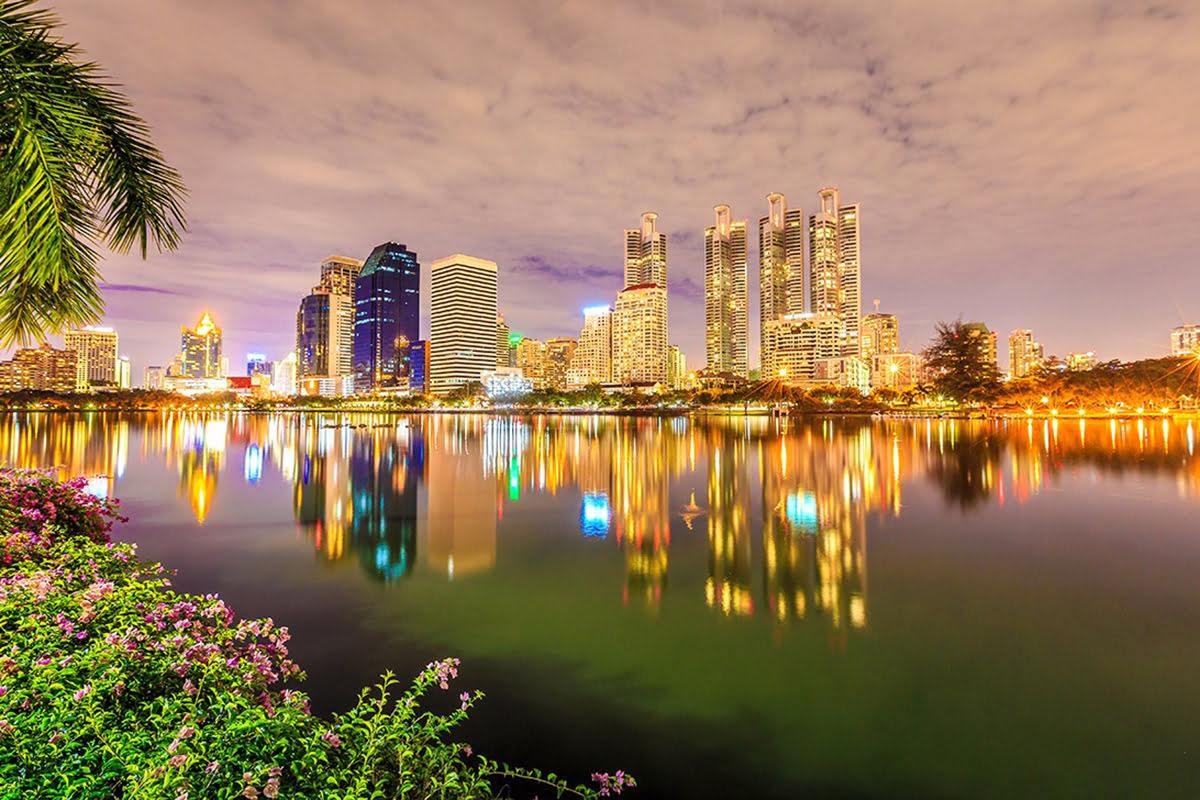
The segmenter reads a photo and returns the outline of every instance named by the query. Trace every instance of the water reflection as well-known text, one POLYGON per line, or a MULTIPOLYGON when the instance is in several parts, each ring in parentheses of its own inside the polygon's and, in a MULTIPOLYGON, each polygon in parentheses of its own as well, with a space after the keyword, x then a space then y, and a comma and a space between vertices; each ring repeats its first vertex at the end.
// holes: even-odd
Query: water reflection
POLYGON ((558 538, 571 531, 623 562, 624 584, 613 589, 623 602, 658 608, 670 588, 672 538, 693 541, 707 552, 702 588, 679 587, 720 616, 764 616, 779 623, 814 619, 838 634, 868 626, 868 521, 903 514, 902 486, 916 482, 936 487, 947 505, 969 513, 992 503, 1027 503, 1068 471, 1139 472, 1174 476, 1182 495, 1200 497, 1195 421, 1143 420, 1131 422, 1066 420, 1012 422, 719 419, 715 420, 456 416, 186 414, 152 415, 13 413, 0 418, 0 452, 8 464, 61 467, 65 473, 93 477, 93 492, 119 495, 132 440, 143 462, 159 462, 176 474, 175 489, 200 524, 225 500, 220 483, 236 480, 251 488, 272 480, 290 485, 295 522, 318 559, 331 565, 355 560, 372 579, 401 583, 416 572, 458 581, 494 569, 501 557, 498 539, 506 515, 550 502, 542 535, 558 538))

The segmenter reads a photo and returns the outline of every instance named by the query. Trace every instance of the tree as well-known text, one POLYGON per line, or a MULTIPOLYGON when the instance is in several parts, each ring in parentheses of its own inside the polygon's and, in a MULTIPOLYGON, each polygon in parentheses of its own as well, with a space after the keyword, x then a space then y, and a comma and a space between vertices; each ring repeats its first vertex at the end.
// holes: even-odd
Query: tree
POLYGON ((144 259, 150 242, 159 250, 174 249, 186 227, 181 206, 185 191, 178 173, 168 165, 150 139, 148 125, 133 113, 130 103, 96 64, 82 60, 78 45, 63 43, 55 34, 60 22, 56 15, 33 7, 33 0, 0 0, 0 345, 31 342, 71 326, 98 321, 104 305, 98 286, 98 245, 126 253, 135 245, 144 259))
POLYGON ((934 338, 923 353, 927 367, 934 376, 934 384, 938 392, 959 402, 987 401, 994 398, 999 389, 999 375, 997 367, 988 359, 979 329, 965 324, 959 319, 952 323, 938 322, 934 338))

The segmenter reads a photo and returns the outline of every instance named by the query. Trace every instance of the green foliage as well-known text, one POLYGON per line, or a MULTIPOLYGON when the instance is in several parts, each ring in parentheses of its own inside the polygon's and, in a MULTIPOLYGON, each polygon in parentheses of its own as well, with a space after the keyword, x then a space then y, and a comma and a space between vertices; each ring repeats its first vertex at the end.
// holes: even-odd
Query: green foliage
POLYGON ((304 677, 287 652, 288 630, 269 620, 239 620, 218 596, 174 593, 165 569, 138 559, 133 545, 107 543, 108 530, 118 517, 115 503, 85 494, 82 482, 58 483, 49 473, 0 470, 0 540, 4 555, 0 576, 0 784, 0 798, 160 798, 178 800, 245 797, 362 798, 486 798, 522 785, 590 799, 634 784, 622 773, 593 775, 597 787, 571 786, 555 776, 509 767, 475 756, 470 747, 449 738, 483 694, 463 692, 450 704, 436 693, 448 690, 458 671, 457 658, 430 663, 403 694, 390 673, 345 713, 323 718, 310 714, 305 694, 283 685, 304 677))
POLYGON ((934 376, 934 386, 938 392, 947 397, 960 402, 985 402, 995 397, 999 390, 999 373, 997 367, 986 356, 983 343, 974 330, 960 320, 951 323, 939 322, 936 327, 934 338, 923 354, 927 368, 934 376))
POLYGON ((185 226, 181 205, 185 191, 177 171, 168 166, 149 138, 149 129, 96 64, 80 60, 78 45, 64 43, 55 36, 60 23, 54 14, 34 8, 32 0, 0 0, 0 344, 29 343, 71 325, 98 321, 103 305, 98 288, 98 246, 102 244, 124 253, 135 246, 144 258, 150 241, 161 249, 174 249, 185 226))

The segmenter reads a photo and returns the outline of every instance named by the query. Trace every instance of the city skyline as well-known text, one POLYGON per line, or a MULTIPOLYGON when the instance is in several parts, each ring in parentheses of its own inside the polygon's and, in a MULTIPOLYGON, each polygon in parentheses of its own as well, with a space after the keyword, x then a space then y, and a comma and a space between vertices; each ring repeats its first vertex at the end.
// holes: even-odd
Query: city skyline
MULTIPOLYGON (((585 8, 490 10, 406 27, 390 9, 297 9, 284 29, 271 29, 267 11, 220 2, 201 10, 133 3, 104 8, 72 0, 60 4, 67 32, 119 78, 191 188, 191 228, 180 251, 143 262, 115 256, 104 263, 106 324, 119 329, 135 372, 169 360, 160 331, 208 310, 224 324, 227 353, 286 353, 296 297, 311 284, 310 265, 331 250, 361 257, 360 244, 397 237, 421 253, 473 252, 497 262, 504 276, 499 301, 514 330, 542 339, 575 332, 580 308, 608 301, 622 267, 612 236, 635 214, 653 207, 671 240, 670 331, 692 364, 703 364, 703 329, 688 323, 703 312, 703 228, 718 201, 757 219, 767 192, 783 192, 808 211, 813 187, 836 184, 867 209, 862 300, 877 298, 903 321, 902 347, 920 349, 937 319, 979 319, 1000 333, 1031 328, 1049 352, 1096 351, 1101 359, 1167 355, 1164 329, 1196 321, 1197 311, 1177 299, 1200 296, 1200 277, 1187 268, 1198 237, 1191 226, 1197 157, 1179 108, 1189 108, 1197 18, 1183 6, 1097 10, 1077 7, 1019 14, 923 6, 919 13, 797 9, 795 18, 754 5, 730 6, 715 19, 690 20, 681 8, 614 6, 602 18, 585 8), (383 37, 401 37, 421 80, 401 81, 399 72, 323 42, 360 42, 364 50, 383 37), (1028 252, 1012 231, 1031 204, 1072 210, 1028 252), (501 48, 476 47, 457 65, 436 57, 451 37, 480 43, 485 35, 508 42, 501 48), (702 61, 734 32, 761 43, 760 53, 730 53, 707 71, 702 61), (1137 245, 1108 222, 1132 212, 1135 205, 1147 228, 1137 245), (1136 261, 1140 278, 1118 293, 1104 290, 1136 261), (627 56, 599 71, 599 54, 615 47, 627 56), (146 46, 126 48, 126 31, 136 22, 146 46), (181 27, 195 33, 181 44, 164 33, 181 27), (785 87, 765 74, 796 74, 785 87), (1055 38, 1044 27, 1077 32, 1055 38), (577 46, 560 53, 561 35, 577 46)), ((750 363, 758 363, 759 326, 750 325, 750 363)), ((750 279, 748 306, 758 308, 758 282, 750 279)))

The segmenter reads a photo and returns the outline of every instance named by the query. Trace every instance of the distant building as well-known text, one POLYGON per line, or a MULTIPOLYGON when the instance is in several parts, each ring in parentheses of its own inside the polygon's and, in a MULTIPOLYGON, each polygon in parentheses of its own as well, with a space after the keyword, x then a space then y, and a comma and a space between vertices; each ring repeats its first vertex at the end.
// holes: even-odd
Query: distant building
POLYGON ((657 213, 647 212, 642 215, 640 229, 625 229, 625 272, 624 289, 650 284, 665 288, 667 284, 667 238, 665 233, 658 232, 656 227, 657 213))
POLYGON ((747 236, 745 220, 733 222, 729 205, 715 206, 716 223, 704 231, 705 252, 705 318, 707 371, 714 373, 729 372, 746 378, 749 372, 748 355, 747 286, 747 236))
POLYGON ((834 358, 826 358, 816 359, 814 363, 814 382, 819 385, 831 385, 848 388, 852 388, 865 395, 870 389, 870 370, 868 364, 858 356, 841 356, 834 358))
POLYGON ((160 390, 164 388, 165 368, 158 365, 149 365, 144 368, 142 388, 149 390, 160 390))
POLYGON ((868 364, 874 356, 899 352, 898 320, 895 315, 876 312, 863 317, 861 327, 862 357, 868 364))
POLYGON ((630 286, 619 293, 613 314, 612 336, 613 348, 613 380, 622 384, 647 383, 665 383, 667 376, 667 289, 655 284, 630 286))
POLYGON ((354 298, 357 279, 363 267, 363 262, 357 259, 336 255, 330 255, 322 261, 320 271, 320 286, 335 294, 341 294, 354 298))
POLYGON ((985 361, 998 370, 997 343, 997 337, 995 332, 989 330, 985 324, 977 322, 963 323, 964 332, 967 336, 977 342, 985 361))
POLYGON ((499 367, 491 371, 484 371, 481 375, 481 382, 485 392, 491 402, 503 402, 515 400, 529 393, 534 390, 534 383, 530 378, 523 376, 521 368, 507 367, 499 367))
POLYGON ((429 357, 429 344, 427 340, 419 340, 410 343, 409 360, 410 369, 409 378, 409 387, 411 392, 415 394, 424 394, 428 392, 429 357))
POLYGON ((297 379, 323 377, 336 379, 353 374, 351 349, 354 312, 350 296, 334 293, 323 287, 317 287, 302 299, 297 312, 296 329, 297 379))
POLYGON ((860 209, 858 204, 842 205, 837 188, 822 188, 819 193, 819 208, 809 219, 809 279, 810 313, 837 315, 843 325, 839 356, 861 356, 861 286, 860 209))
POLYGON ((573 387, 581 387, 593 383, 608 383, 612 381, 613 348, 612 343, 612 328, 613 314, 611 306, 604 305, 583 308, 584 322, 567 374, 567 384, 573 387))
POLYGON ((496 370, 496 334, 498 270, 495 262, 460 254, 436 260, 431 266, 430 392, 440 396, 471 382, 480 382, 482 372, 496 370))
POLYGON ((1009 337, 1009 374, 1012 379, 1021 379, 1029 376, 1041 366, 1044 360, 1044 351, 1042 345, 1034 340, 1032 332, 1026 329, 1013 330, 1009 337))
POLYGON ((296 352, 291 352, 282 359, 272 363, 271 388, 274 393, 288 397, 296 395, 298 391, 297 381, 298 375, 298 358, 296 352))
POLYGON ((118 360, 117 365, 117 375, 116 388, 123 390, 127 390, 131 388, 132 380, 132 366, 129 358, 125 356, 121 356, 118 360))
POLYGON ((264 354, 256 353, 247 353, 246 376, 252 376, 256 374, 265 374, 269 376, 272 371, 272 366, 264 354))
POLYGON ((805 309, 804 237, 805 233, 803 209, 799 208, 788 209, 785 195, 773 192, 767 196, 769 215, 759 218, 760 346, 761 377, 769 376, 777 372, 772 352, 761 344, 766 341, 766 326, 791 313, 803 313, 805 309))
POLYGON ((39 347, 18 349, 10 360, 0 362, 0 392, 9 392, 27 390, 62 392, 76 392, 78 376, 77 351, 68 349, 56 349, 43 342, 39 347))
POLYGON ((511 330, 504 320, 503 314, 498 314, 496 325, 496 367, 503 367, 515 366, 515 343, 510 343, 511 330))
POLYGON ((224 377, 221 370, 222 358, 222 329, 216 325, 207 311, 200 319, 195 328, 181 327, 181 376, 192 378, 213 378, 224 377))
POLYGON ((64 336, 65 349, 76 352, 78 373, 76 387, 80 391, 86 391, 93 385, 103 385, 114 386, 118 385, 118 334, 111 328, 86 326, 82 328, 67 331, 64 336))
POLYGON ((688 384, 688 375, 685 355, 679 347, 674 345, 669 345, 667 363, 667 384, 669 389, 676 391, 686 388, 688 384))
POLYGON ((872 390, 886 389, 901 392, 917 387, 922 381, 922 362, 921 357, 909 351, 875 355, 870 361, 870 386, 872 390))
POLYGON ((420 266, 417 255, 402 244, 386 242, 374 248, 357 276, 354 295, 354 323, 352 368, 355 374, 355 390, 362 392, 378 388, 409 384, 407 359, 410 344, 420 337, 420 266))
POLYGON ((516 346, 516 367, 522 372, 523 376, 531 380, 534 389, 540 389, 545 388, 546 356, 546 346, 543 341, 525 337, 518 339, 516 346))
POLYGON ((545 356, 543 376, 544 385, 548 388, 558 390, 563 390, 567 388, 567 373, 578 345, 578 340, 568 337, 555 337, 547 340, 545 346, 545 356))
POLYGON ((1086 371, 1094 368, 1097 363, 1096 354, 1091 351, 1081 353, 1072 352, 1068 354, 1067 363, 1067 367, 1069 371, 1086 371))
POLYGON ((1191 324, 1173 328, 1170 335, 1171 351, 1171 356, 1189 356, 1200 353, 1200 325, 1191 324))
POLYGON ((766 336, 765 346, 772 352, 773 373, 760 376, 765 380, 778 380, 790 385, 809 386, 817 384, 816 364, 817 360, 839 357, 844 339, 842 320, 835 314, 794 313, 770 322, 765 326, 766 336))

